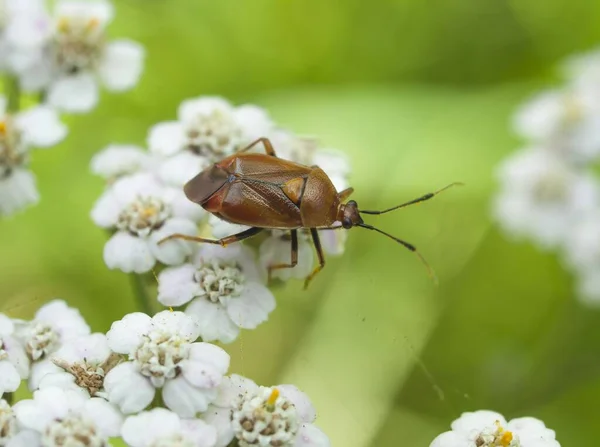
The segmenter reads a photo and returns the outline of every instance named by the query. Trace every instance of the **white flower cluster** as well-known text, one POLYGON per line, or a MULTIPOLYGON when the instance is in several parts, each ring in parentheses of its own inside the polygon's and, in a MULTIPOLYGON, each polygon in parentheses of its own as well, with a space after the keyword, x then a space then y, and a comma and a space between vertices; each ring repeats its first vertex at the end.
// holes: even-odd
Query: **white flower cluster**
POLYGON ((578 294, 585 303, 600 305, 600 233, 596 230, 600 224, 600 181, 593 171, 600 160, 600 50, 567 59, 564 68, 566 83, 562 88, 544 92, 535 96, 515 114, 514 127, 519 134, 528 140, 526 147, 502 162, 498 169, 500 188, 494 202, 494 216, 504 231, 512 237, 530 240, 542 249, 559 251, 565 264, 577 276, 578 294))
POLYGON ((178 446, 226 447, 235 438, 238 446, 327 447, 331 444, 326 435, 313 424, 316 414, 307 396, 293 386, 260 387, 250 380, 236 375, 227 376, 230 358, 223 349, 210 343, 197 341, 201 330, 194 319, 181 312, 163 311, 153 317, 140 313, 133 313, 114 323, 107 334, 92 333, 79 312, 56 299, 40 308, 32 321, 13 320, 0 313, 0 397, 17 390, 22 380, 27 378, 34 398, 22 400, 11 406, 9 394, 0 399, 0 445, 57 447, 67 445, 105 446, 109 438, 121 436, 127 445, 135 447, 178 446))
MULTIPOLYGON (((95 155, 91 163, 92 171, 106 180, 105 190, 92 209, 91 217, 97 225, 110 231, 112 235, 104 247, 104 260, 108 267, 128 273, 142 274, 157 268, 162 270, 157 276, 159 284, 158 299, 164 306, 175 307, 186 305, 185 313, 196 317, 203 341, 232 342, 242 329, 253 329, 266 320, 275 307, 274 297, 266 286, 268 266, 289 262, 291 254, 289 234, 273 231, 260 245, 258 255, 245 244, 233 244, 225 248, 172 239, 158 246, 159 241, 174 233, 190 235, 204 234, 217 238, 231 235, 245 229, 208 215, 201 206, 188 200, 183 191, 183 185, 209 165, 245 147, 259 137, 270 137, 279 156, 309 165, 317 164, 328 173, 338 190, 347 188, 350 169, 348 160, 335 150, 319 149, 313 141, 305 140, 275 126, 264 110, 252 105, 234 106, 224 99, 216 97, 200 97, 184 101, 179 108, 177 121, 159 123, 150 129, 147 140, 148 150, 129 145, 112 145, 95 155)), ((304 279, 313 270, 313 249, 306 235, 299 239, 298 265, 294 268, 275 270, 272 276, 286 281, 291 277, 304 279)), ((323 249, 330 254, 342 254, 345 231, 323 231, 323 249)))
POLYGON ((500 414, 492 411, 480 410, 481 411, 463 413, 460 418, 452 422, 450 431, 443 433, 434 439, 429 447, 560 447, 560 443, 555 438, 555 432, 547 428, 542 421, 532 417, 523 417, 514 419, 509 422, 500 414))
POLYGON ((127 40, 108 41, 106 29, 113 15, 113 9, 108 0, 57 0, 51 10, 44 0, 0 0, 0 71, 6 80, 4 87, 5 97, 0 97, 0 216, 7 216, 39 200, 34 175, 28 170, 30 150, 34 148, 54 146, 67 135, 67 127, 60 122, 58 112, 89 112, 98 102, 98 80, 108 89, 114 91, 123 91, 134 87, 143 71, 144 49, 137 43, 127 40), (19 112, 21 92, 34 93, 40 98, 40 104, 19 112))

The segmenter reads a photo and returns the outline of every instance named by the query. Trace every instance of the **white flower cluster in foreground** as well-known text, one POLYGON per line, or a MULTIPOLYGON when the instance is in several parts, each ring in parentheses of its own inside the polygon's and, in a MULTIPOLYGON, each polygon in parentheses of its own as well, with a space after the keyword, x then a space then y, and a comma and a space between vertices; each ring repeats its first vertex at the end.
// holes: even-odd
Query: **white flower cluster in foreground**
POLYGON ((110 91, 123 91, 135 87, 143 69, 144 51, 140 45, 129 40, 109 40, 105 29, 114 15, 112 4, 107 0, 58 0, 49 7, 45 0, 0 0, 0 72, 5 80, 4 97, 0 97, 0 217, 10 215, 25 207, 36 203, 39 199, 34 176, 28 169, 31 149, 54 146, 67 135, 67 127, 60 122, 58 112, 88 112, 97 104, 99 96, 98 81, 110 91), (23 111, 19 111, 22 92, 36 93, 40 103, 23 111))
POLYGON ((560 447, 559 443, 555 438, 555 432, 547 428, 542 421, 532 417, 525 417, 514 419, 509 422, 500 414, 492 411, 480 410, 481 411, 463 413, 460 418, 452 422, 451 430, 440 435, 433 440, 429 447, 560 447))
MULTIPOLYGON (((238 336, 240 329, 253 329, 266 320, 275 307, 274 297, 266 286, 267 269, 271 265, 291 262, 291 250, 289 233, 273 231, 262 241, 257 254, 247 246, 239 243, 224 247, 173 240, 157 245, 160 240, 174 233, 220 238, 239 232, 246 228, 225 222, 205 212, 201 206, 188 200, 183 191, 183 185, 205 168, 263 136, 271 139, 278 156, 309 165, 317 164, 328 173, 339 191, 348 187, 349 162, 342 154, 334 150, 318 149, 315 141, 303 139, 276 127, 265 111, 254 105, 234 106, 220 97, 201 97, 184 101, 179 108, 177 120, 157 124, 150 129, 147 140, 148 150, 130 145, 112 145, 95 155, 91 163, 91 170, 106 181, 106 188, 92 209, 91 217, 97 225, 112 233, 104 248, 104 260, 108 267, 128 273, 144 274, 158 267, 158 300, 165 306, 177 307, 187 305, 185 312, 197 319, 201 336, 204 341, 232 342, 238 336)), ((312 243, 303 233, 299 239, 298 265, 294 268, 274 270, 273 277, 286 280, 292 277, 304 279, 312 270, 315 262, 312 243)), ((327 254, 343 253, 345 231, 322 231, 322 245, 327 254)), ((257 145, 255 152, 265 151, 262 146, 257 145)))
POLYGON ((127 445, 134 447, 181 446, 226 447, 235 439, 238 446, 327 447, 331 444, 326 435, 314 425, 316 414, 307 396, 292 385, 260 387, 249 379, 234 374, 227 377, 230 357, 221 347, 198 340, 200 329, 195 319, 181 312, 163 311, 152 317, 141 313, 133 313, 114 323, 107 334, 92 333, 77 310, 68 307, 64 301, 56 300, 42 306, 32 321, 14 320, 0 314, 0 446, 56 447, 67 445, 105 446, 110 438, 121 437, 127 445), (28 376, 33 398, 20 401, 11 406, 9 396, 28 376))
POLYGON ((600 182, 594 170, 600 159, 600 49, 593 52, 573 57, 565 62, 564 71, 567 79, 563 87, 537 94, 517 112, 514 119, 514 129, 527 140, 525 147, 502 162, 498 169, 500 189, 494 201, 494 216, 504 231, 511 237, 530 240, 542 249, 559 251, 567 266, 577 277, 578 294, 585 303, 600 305, 600 234, 597 229, 600 224, 600 182))

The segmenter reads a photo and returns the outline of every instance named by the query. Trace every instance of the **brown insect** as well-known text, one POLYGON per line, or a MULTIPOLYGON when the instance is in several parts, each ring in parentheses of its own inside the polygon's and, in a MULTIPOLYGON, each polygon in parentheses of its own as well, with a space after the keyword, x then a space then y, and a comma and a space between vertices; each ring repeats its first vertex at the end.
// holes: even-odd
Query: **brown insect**
POLYGON ((222 219, 231 223, 251 226, 246 231, 219 239, 210 239, 174 233, 158 243, 173 239, 181 239, 224 246, 256 235, 266 229, 289 230, 291 235, 291 259, 289 264, 278 264, 269 266, 269 278, 272 270, 296 266, 298 258, 298 229, 309 229, 320 263, 305 280, 305 289, 314 276, 326 265, 317 230, 349 229, 356 226, 376 231, 394 240, 416 254, 426 266, 430 275, 435 278, 430 267, 414 246, 364 222, 360 214, 383 214, 397 209, 428 200, 457 183, 453 183, 438 191, 382 211, 359 210, 356 202, 352 200, 344 203, 353 192, 351 187, 338 193, 325 172, 317 166, 307 166, 278 158, 268 138, 260 138, 236 153, 209 167, 187 182, 184 188, 187 198, 222 219), (259 143, 263 144, 266 154, 246 153, 259 143))

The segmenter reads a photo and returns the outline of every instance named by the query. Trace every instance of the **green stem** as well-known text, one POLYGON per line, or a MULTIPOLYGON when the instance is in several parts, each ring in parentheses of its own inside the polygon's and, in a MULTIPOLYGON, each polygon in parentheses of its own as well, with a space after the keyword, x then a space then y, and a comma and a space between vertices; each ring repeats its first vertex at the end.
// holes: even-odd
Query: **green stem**
POLYGON ((239 447, 239 443, 237 438, 234 438, 228 445, 227 447, 239 447))
POLYGON ((153 302, 148 291, 148 286, 147 275, 143 274, 138 274, 132 273, 130 275, 131 283, 136 300, 138 304, 138 309, 143 312, 151 316, 152 316, 154 312, 152 304, 153 302))
POLYGON ((7 111, 10 113, 17 113, 20 109, 20 99, 21 93, 20 88, 20 84, 17 78, 9 75, 6 75, 4 82, 4 86, 5 94, 7 98, 7 111))

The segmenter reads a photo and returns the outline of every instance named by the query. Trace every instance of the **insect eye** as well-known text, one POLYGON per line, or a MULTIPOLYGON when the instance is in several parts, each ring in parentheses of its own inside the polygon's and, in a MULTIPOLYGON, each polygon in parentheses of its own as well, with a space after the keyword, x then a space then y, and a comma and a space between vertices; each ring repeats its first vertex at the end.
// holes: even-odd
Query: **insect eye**
POLYGON ((343 228, 348 229, 350 229, 352 226, 353 225, 351 219, 349 218, 345 218, 342 220, 342 224, 343 228))

